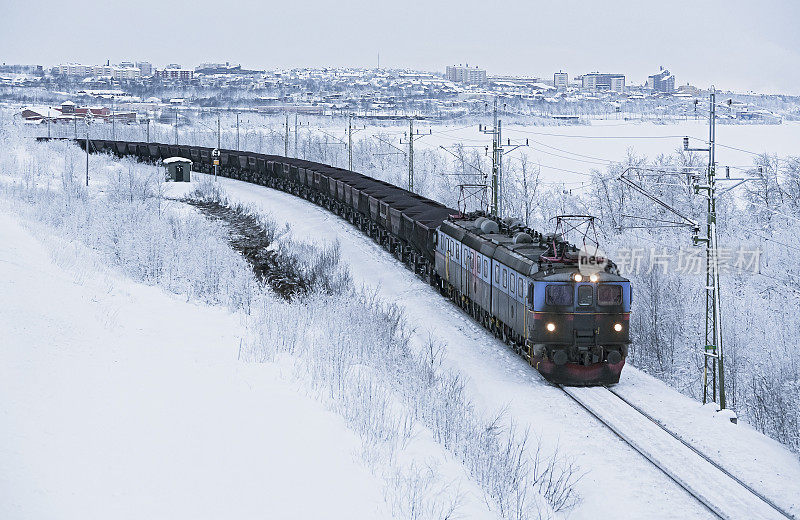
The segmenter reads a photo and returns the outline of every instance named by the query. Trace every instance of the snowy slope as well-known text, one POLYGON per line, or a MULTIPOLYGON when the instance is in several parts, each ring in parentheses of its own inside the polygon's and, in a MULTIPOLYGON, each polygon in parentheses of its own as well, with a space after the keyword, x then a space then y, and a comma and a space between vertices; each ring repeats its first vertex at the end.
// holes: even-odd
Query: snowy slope
POLYGON ((389 518, 381 482, 354 458, 360 441, 345 425, 342 419, 299 391, 281 375, 281 365, 247 365, 237 362, 239 319, 221 309, 191 304, 157 289, 136 284, 67 257, 72 247, 53 242, 64 270, 54 264, 50 251, 7 215, 0 212, 0 344, 0 519, 54 518, 389 518))
MULTIPOLYGON (((448 363, 469 376, 471 394, 476 401, 490 411, 506 406, 515 422, 541 436, 545 446, 558 447, 576 459, 587 473, 578 486, 584 500, 571 518, 704 518, 711 514, 676 485, 557 390, 546 383, 518 357, 401 266, 389 255, 345 221, 301 199, 266 188, 227 179, 220 179, 229 195, 236 200, 255 205, 279 220, 290 222, 296 236, 312 240, 340 240, 343 258, 349 262, 356 282, 378 287, 382 296, 400 304, 417 326, 417 341, 421 343, 432 337, 448 344, 448 363)), ((726 437, 726 452, 736 451, 728 458, 723 451, 719 456, 732 471, 750 472, 752 481, 793 511, 798 509, 794 483, 800 481, 800 465, 793 455, 776 443, 741 425, 733 434, 730 424, 712 419, 697 404, 628 366, 619 387, 628 396, 642 394, 647 402, 639 404, 658 417, 662 408, 667 425, 677 414, 683 416, 676 424, 678 431, 690 437, 705 437, 707 446, 715 437, 726 437), (693 419, 702 425, 699 434, 690 435, 693 419)))

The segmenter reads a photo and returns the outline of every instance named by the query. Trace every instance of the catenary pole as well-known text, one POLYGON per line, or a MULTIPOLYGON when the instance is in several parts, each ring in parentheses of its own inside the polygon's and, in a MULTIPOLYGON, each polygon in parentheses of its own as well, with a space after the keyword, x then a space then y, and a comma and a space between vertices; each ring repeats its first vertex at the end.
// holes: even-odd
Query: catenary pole
POLYGON ((289 119, 288 112, 286 112, 285 115, 285 123, 284 156, 288 158, 289 140, 289 119))
POLYGON ((86 174, 85 179, 87 188, 89 185, 89 148, 90 144, 89 137, 89 126, 90 122, 89 121, 88 114, 87 112, 86 123, 86 147, 85 145, 86 153, 86 174))
POLYGON ((352 114, 348 114, 348 118, 348 168, 351 172, 353 170, 352 159, 352 114))
POLYGON ((409 136, 408 143, 409 141, 408 164, 409 171, 408 176, 408 190, 413 193, 414 189, 414 163, 413 161, 414 157, 413 142, 414 144, 413 117, 409 117, 409 136))
POLYGON ((112 140, 116 141, 115 122, 116 119, 115 114, 115 96, 116 95, 112 94, 112 109, 111 113, 112 127, 112 140))

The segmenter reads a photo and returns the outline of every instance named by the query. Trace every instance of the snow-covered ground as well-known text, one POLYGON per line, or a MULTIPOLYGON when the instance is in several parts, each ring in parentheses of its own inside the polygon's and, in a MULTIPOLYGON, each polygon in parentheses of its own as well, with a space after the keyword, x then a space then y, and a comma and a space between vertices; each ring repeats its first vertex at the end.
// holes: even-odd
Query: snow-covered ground
MULTIPOLYGON (((287 194, 229 179, 219 179, 228 194, 235 200, 254 205, 278 220, 290 223, 296 236, 318 241, 340 241, 343 259, 349 263, 355 282, 378 288, 382 296, 401 305, 416 327, 416 341, 421 344, 432 337, 447 344, 447 363, 469 377, 469 390, 475 401, 489 410, 505 407, 518 426, 531 429, 549 449, 557 446, 577 460, 586 474, 577 485, 583 501, 570 518, 705 518, 711 514, 675 484, 571 401, 559 390, 547 384, 518 357, 395 261, 391 256, 346 222, 312 204, 287 194)), ((627 367, 618 388, 626 396, 692 441, 697 441, 734 473, 747 475, 746 480, 796 514, 800 511, 795 482, 800 481, 800 464, 794 454, 744 425, 735 426, 716 418, 700 405, 631 367, 627 367)))
MULTIPOLYGON (((132 283, 86 259, 81 246, 46 237, 44 248, 26 238, 17 225, 5 218, 0 242, 1 296, 11 302, 0 313, 0 333, 13 340, 4 349, 1 415, 12 427, 0 435, 0 464, 11 469, 4 472, 2 508, 22 517, 28 510, 70 512, 86 509, 85 496, 97 496, 98 515, 123 516, 125 507, 173 512, 172 517, 216 515, 211 504, 218 486, 222 501, 280 478, 271 501, 254 492, 241 502, 243 517, 267 502, 267 509, 303 517, 309 505, 290 491, 295 473, 304 476, 318 462, 334 472, 314 472, 320 480, 351 478, 368 490, 353 517, 387 516, 386 480, 372 475, 357 459, 359 440, 339 417, 305 395, 313 392, 284 377, 292 368, 282 363, 253 366, 237 362, 243 325, 236 316, 132 283), (330 441, 346 449, 308 462, 298 452, 307 446, 286 445, 276 454, 261 442, 306 442, 306 414, 319 413, 321 427, 332 429, 308 451, 330 451, 330 441), (300 466, 284 480, 281 461, 300 466), (271 474, 261 464, 274 458, 279 471, 271 474), (212 480, 218 473, 228 477, 223 485, 212 480), (293 397, 264 398, 262 392, 293 397), (251 417, 253 410, 264 410, 264 417, 251 417), (229 427, 241 423, 246 431, 229 427)), ((541 438, 543 448, 576 461, 584 475, 577 486, 582 501, 569 518, 705 518, 708 511, 559 391, 546 383, 527 365, 353 227, 328 212, 293 196, 237 181, 219 179, 233 200, 251 204, 292 226, 293 237, 324 244, 337 240, 356 283, 377 289, 380 297, 399 304, 415 328, 412 343, 421 349, 430 339, 447 345, 446 366, 466 376, 469 398, 488 416, 504 408, 517 427, 541 438)), ((800 466, 795 455, 743 425, 733 426, 657 381, 628 366, 617 390, 713 456, 728 469, 796 514, 799 508, 792 484, 800 480, 800 466)), ((423 427, 402 459, 434 460, 463 496, 461 513, 469 518, 493 516, 462 467, 433 443, 423 427)), ((346 481, 332 491, 342 499, 323 511, 354 511, 348 505, 355 493, 346 481)), ((107 158, 97 158, 112 179, 126 168, 107 158)), ((170 184, 171 196, 192 188, 193 184, 170 184)), ((58 178, 58 165, 35 164, 58 178)), ((116 188, 93 179, 92 190, 116 188)), ((47 173, 37 181, 57 190, 47 173)))
POLYGON ((60 518, 391 518, 384 500, 383 484, 355 456, 361 442, 340 417, 300 390, 279 364, 246 364, 236 361, 242 328, 237 317, 220 308, 194 304, 160 289, 136 284, 107 270, 86 267, 80 247, 50 239, 42 245, 10 215, 0 212, 0 338, 0 517, 7 519, 60 518))
MULTIPOLYGON (((61 175, 59 160, 63 145, 37 145, 15 157, 37 162, 23 182, 12 160, 1 185, 6 211, 23 218, 23 228, 7 213, 0 215, 0 290, 0 331, 4 340, 0 354, 0 413, 5 427, 0 435, 0 518, 97 517, 211 518, 236 517, 321 518, 442 517, 499 518, 498 487, 511 481, 497 470, 503 459, 480 448, 498 448, 491 435, 475 435, 471 446, 461 443, 459 452, 441 442, 442 431, 414 418, 390 381, 378 379, 378 366, 354 355, 330 360, 348 379, 332 382, 309 359, 314 344, 329 353, 337 340, 342 353, 373 351, 377 360, 385 359, 387 324, 364 320, 365 306, 343 305, 341 297, 319 302, 288 303, 258 289, 248 266, 228 245, 221 231, 185 204, 154 198, 138 199, 144 191, 117 191, 152 179, 153 168, 99 156, 88 194, 66 181, 65 196, 54 183, 52 167, 61 175), (279 315, 295 325, 300 343, 287 352, 288 328, 267 331, 279 315), (339 327, 362 313, 363 327, 339 327), (263 346, 272 355, 250 363, 263 346), (478 461, 486 461, 488 471, 474 471, 478 461), (133 283, 123 273, 159 288, 133 283), (163 242, 162 227, 175 242, 163 242)), ((549 507, 533 486, 525 489, 525 509, 549 518, 549 507)), ((417 408, 433 412, 445 402, 431 390, 412 397, 417 408)), ((477 429, 484 423, 467 405, 460 409, 477 429)), ((186 185, 156 183, 170 195, 186 185)), ((451 381, 442 373, 425 369, 426 378, 451 381)), ((388 312, 369 315, 390 321, 388 312)), ((412 377, 410 362, 401 377, 412 377)), ((541 467, 535 475, 552 474, 541 467)), ((507 493, 502 502, 515 502, 507 493)))

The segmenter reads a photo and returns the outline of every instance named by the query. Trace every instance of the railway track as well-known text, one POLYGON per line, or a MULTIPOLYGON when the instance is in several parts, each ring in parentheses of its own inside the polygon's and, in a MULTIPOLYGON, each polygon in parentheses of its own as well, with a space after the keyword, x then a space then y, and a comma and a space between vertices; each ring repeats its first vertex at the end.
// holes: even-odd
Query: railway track
POLYGON ((611 389, 604 387, 581 388, 560 386, 561 390, 580 406, 611 430, 614 434, 643 456, 657 468, 706 507, 714 515, 723 519, 771 519, 784 520, 797 518, 751 487, 670 430, 648 414, 611 389))
MULTIPOLYGON (((608 387, 560 387, 567 395, 624 441, 703 505, 712 515, 726 520, 744 518, 751 520, 795 520, 799 517, 792 515, 735 476, 665 427, 654 418, 608 387)), ((404 262, 405 267, 424 280, 421 275, 404 262)), ((526 352, 517 350, 517 354, 529 361, 526 352)))

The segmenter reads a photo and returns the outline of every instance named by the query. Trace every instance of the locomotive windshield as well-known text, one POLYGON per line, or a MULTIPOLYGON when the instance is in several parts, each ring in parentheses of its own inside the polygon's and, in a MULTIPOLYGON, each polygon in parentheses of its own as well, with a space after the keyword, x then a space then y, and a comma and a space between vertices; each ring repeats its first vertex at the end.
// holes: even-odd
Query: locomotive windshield
POLYGON ((607 306, 616 305, 622 305, 622 287, 618 285, 600 285, 598 288, 598 304, 607 306))
POLYGON ((593 302, 593 287, 590 285, 583 285, 578 287, 578 306, 591 306, 593 302))
POLYGON ((551 284, 546 286, 545 297, 545 304, 549 306, 571 306, 573 303, 574 290, 572 285, 557 285, 551 284))

